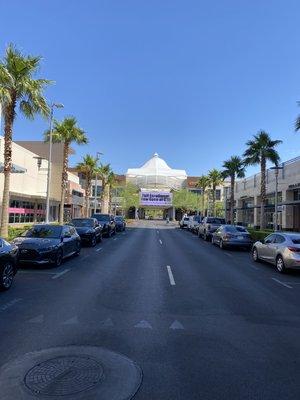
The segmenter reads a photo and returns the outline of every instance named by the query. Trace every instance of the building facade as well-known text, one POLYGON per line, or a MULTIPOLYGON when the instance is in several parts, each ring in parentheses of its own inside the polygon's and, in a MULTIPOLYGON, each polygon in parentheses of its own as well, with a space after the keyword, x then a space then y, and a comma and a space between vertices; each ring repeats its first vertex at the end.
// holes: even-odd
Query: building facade
MULTIPOLYGON (((281 164, 282 169, 278 171, 278 225, 284 230, 300 231, 300 157, 297 157, 281 164)), ((241 224, 255 227, 259 227, 261 198, 260 197, 260 173, 237 182, 235 188, 235 195, 236 221, 241 224)), ((275 205, 276 177, 274 169, 267 169, 266 184, 267 202, 265 208, 265 214, 268 228, 273 228, 275 225, 275 205)))

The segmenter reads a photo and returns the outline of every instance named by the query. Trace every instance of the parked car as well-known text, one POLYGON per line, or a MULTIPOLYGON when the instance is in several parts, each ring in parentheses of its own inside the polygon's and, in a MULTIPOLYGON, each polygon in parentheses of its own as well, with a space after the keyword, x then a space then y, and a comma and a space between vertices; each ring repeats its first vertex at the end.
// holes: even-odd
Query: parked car
POLYGON ((75 226, 76 230, 79 235, 81 239, 82 243, 86 243, 94 247, 98 241, 102 241, 102 225, 94 218, 75 218, 71 220, 71 225, 75 226))
POLYGON ((95 213, 94 213, 92 217, 93 218, 97 219, 97 220, 102 226, 102 234, 108 237, 112 237, 111 236, 116 234, 116 225, 115 223, 114 216, 109 214, 95 213))
POLYGON ((202 219, 200 215, 196 215, 192 216, 188 224, 188 228, 191 232, 196 233, 198 232, 198 228, 202 219))
POLYGON ((119 231, 125 231, 126 227, 126 222, 123 216, 115 216, 115 220, 116 230, 119 231))
POLYGON ((73 255, 79 255, 81 248, 81 240, 74 226, 67 225, 37 224, 12 241, 19 249, 19 262, 23 263, 38 264, 53 264, 58 267, 66 257, 73 255))
POLYGON ((247 229, 242 226, 234 225, 221 225, 212 235, 212 244, 218 244, 221 249, 225 249, 227 247, 243 247, 250 250, 252 246, 252 242, 251 237, 247 229))
POLYGON ((203 239, 208 241, 212 238, 212 234, 222 225, 225 225, 226 223, 225 219, 216 217, 204 217, 200 224, 199 223, 198 234, 199 237, 203 237, 203 239))
POLYGON ((0 239, 0 290, 8 290, 11 286, 13 282, 14 277, 17 272, 18 256, 19 251, 17 246, 13 244, 8 243, 8 242, 1 238, 0 239))
POLYGON ((181 229, 189 227, 188 226, 188 224, 190 220, 190 217, 186 217, 188 216, 184 217, 179 221, 179 225, 181 229))
POLYGON ((288 232, 276 232, 268 236, 262 241, 258 241, 254 243, 252 250, 252 257, 255 262, 258 262, 260 260, 266 261, 275 265, 278 272, 283 273, 290 268, 300 269, 300 233, 288 232))

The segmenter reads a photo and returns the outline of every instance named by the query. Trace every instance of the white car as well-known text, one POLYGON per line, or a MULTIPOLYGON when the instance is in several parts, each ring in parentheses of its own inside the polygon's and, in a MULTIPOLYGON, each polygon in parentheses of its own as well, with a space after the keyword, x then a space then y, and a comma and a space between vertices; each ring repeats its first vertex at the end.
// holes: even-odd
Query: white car
POLYGON ((189 220, 188 229, 191 231, 195 233, 198 232, 198 229, 202 219, 200 215, 194 215, 190 221, 189 220))
POLYGON ((183 217, 179 223, 179 225, 181 229, 189 227, 188 226, 188 224, 190 220, 190 217, 184 216, 186 217, 183 217))

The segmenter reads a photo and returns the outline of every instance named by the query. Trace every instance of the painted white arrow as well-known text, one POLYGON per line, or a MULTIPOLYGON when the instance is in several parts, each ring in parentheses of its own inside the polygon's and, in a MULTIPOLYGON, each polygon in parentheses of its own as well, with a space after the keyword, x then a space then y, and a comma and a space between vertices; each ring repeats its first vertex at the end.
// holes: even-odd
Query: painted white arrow
POLYGON ((33 323, 43 323, 44 321, 44 317, 41 313, 41 315, 37 315, 39 316, 33 318, 28 321, 28 322, 33 323))
POLYGON ((147 321, 143 320, 141 321, 134 326, 136 328, 148 329, 152 329, 152 327, 150 323, 147 321))
POLYGON ((171 325, 169 328, 175 330, 182 330, 186 329, 184 327, 179 321, 175 320, 171 325))
POLYGON ((75 316, 67 320, 62 324, 66 325, 77 324, 79 322, 77 316, 75 316))

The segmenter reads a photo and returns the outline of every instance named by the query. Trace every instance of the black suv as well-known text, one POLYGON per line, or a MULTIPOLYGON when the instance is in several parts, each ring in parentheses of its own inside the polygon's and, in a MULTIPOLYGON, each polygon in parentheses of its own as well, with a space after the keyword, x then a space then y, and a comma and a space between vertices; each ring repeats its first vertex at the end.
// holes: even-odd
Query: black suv
POLYGON ((95 246, 97 242, 102 240, 102 227, 100 223, 94 218, 75 218, 71 220, 71 224, 75 227, 82 241, 87 243, 91 246, 95 246))
POLYGON ((108 237, 112 237, 111 236, 116 234, 116 227, 115 223, 114 216, 109 214, 95 213, 94 213, 92 217, 93 218, 97 219, 97 220, 102 226, 102 234, 108 237))

